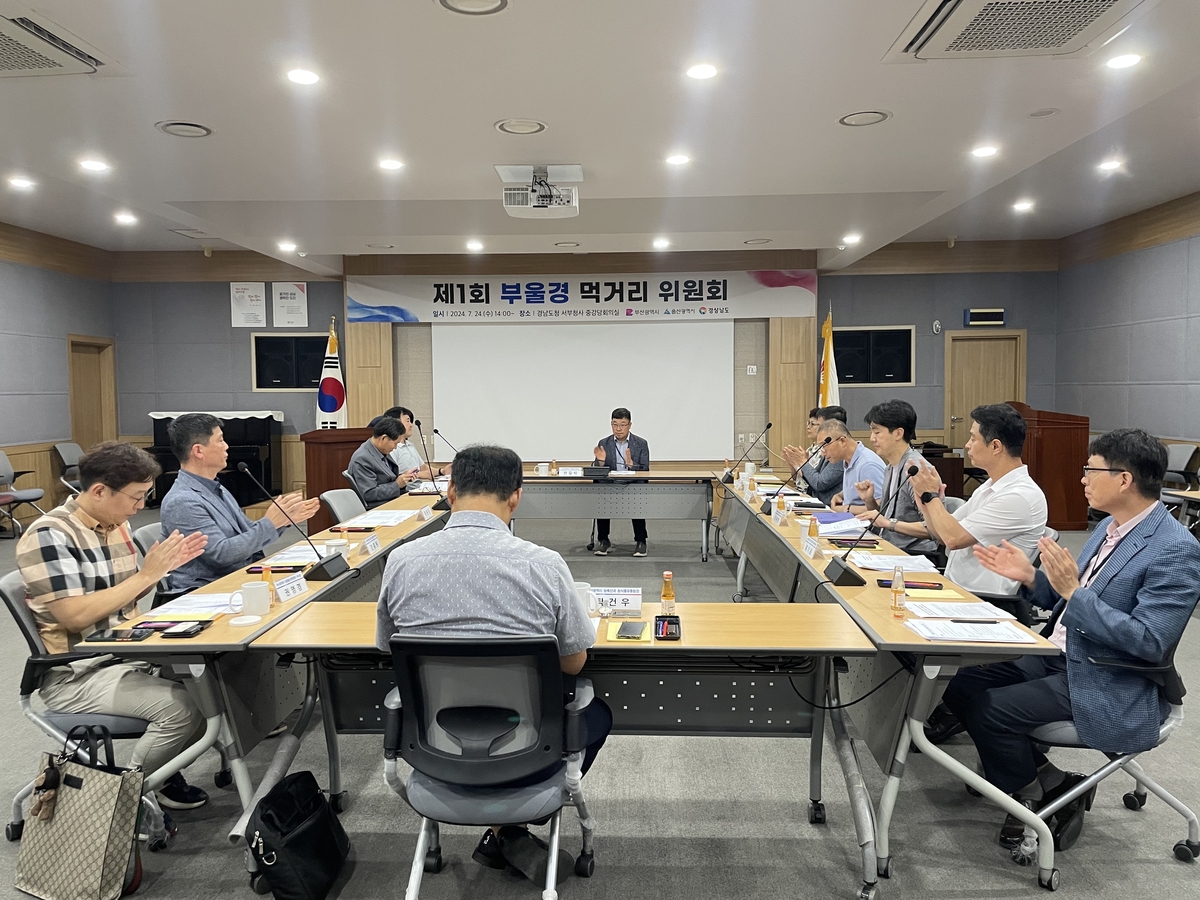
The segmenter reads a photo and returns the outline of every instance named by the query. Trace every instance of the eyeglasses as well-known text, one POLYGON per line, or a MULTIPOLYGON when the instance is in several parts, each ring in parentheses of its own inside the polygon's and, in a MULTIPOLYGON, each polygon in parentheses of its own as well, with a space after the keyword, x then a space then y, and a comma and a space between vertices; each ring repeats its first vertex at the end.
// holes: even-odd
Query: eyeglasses
POLYGON ((1088 478, 1092 473, 1101 472, 1118 473, 1128 471, 1128 470, 1117 468, 1097 467, 1084 466, 1082 469, 1084 478, 1088 478))
POLYGON ((138 504, 144 504, 154 498, 154 489, 152 488, 139 495, 130 494, 122 490, 113 489, 115 493, 119 493, 133 500, 138 504))

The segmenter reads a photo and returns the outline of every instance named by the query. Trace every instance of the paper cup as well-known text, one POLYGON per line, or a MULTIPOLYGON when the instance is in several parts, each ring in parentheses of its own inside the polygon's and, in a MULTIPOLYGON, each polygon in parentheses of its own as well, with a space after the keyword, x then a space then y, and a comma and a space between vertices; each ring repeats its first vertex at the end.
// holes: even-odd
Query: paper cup
POLYGON ((595 614, 600 612, 598 597, 591 589, 591 583, 580 582, 576 581, 574 587, 580 599, 588 609, 589 614, 595 614))
POLYGON ((756 464, 752 462, 748 461, 744 463, 744 470, 746 475, 753 475, 756 471, 756 464))
POLYGON ((326 555, 337 553, 348 559, 349 555, 349 541, 344 539, 335 539, 325 541, 325 551, 326 555))

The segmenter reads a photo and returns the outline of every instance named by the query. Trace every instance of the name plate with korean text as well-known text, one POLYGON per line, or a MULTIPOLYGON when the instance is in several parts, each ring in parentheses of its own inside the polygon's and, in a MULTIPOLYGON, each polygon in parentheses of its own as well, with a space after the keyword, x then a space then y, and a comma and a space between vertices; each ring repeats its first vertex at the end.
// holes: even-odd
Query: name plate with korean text
POLYGON ((560 477, 571 477, 575 478, 583 476, 583 467, 560 467, 558 473, 560 477))
POLYGON ((819 552, 819 539, 812 537, 806 537, 802 546, 802 553, 807 557, 811 559, 815 558, 819 552))
POLYGON ((275 582, 276 599, 280 602, 288 601, 305 593, 308 589, 306 580, 303 573, 295 573, 275 582))
POLYGON ((593 587, 592 590, 596 595, 602 615, 606 610, 608 615, 616 617, 640 618, 642 609, 642 593, 641 588, 620 587, 593 587))
POLYGON ((418 514, 419 517, 424 521, 430 520, 433 516, 434 511, 431 505, 422 508, 418 514))
POLYGON ((364 555, 368 555, 376 553, 381 550, 381 544, 377 535, 372 534, 361 543, 360 549, 360 553, 364 555))

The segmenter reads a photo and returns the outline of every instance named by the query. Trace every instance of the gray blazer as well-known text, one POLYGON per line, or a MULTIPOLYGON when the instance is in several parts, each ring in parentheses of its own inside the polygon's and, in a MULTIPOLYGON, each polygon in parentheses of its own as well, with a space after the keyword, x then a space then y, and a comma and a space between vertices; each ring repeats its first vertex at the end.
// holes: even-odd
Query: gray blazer
MULTIPOLYGON (((892 493, 901 478, 903 486, 897 496, 889 500, 882 510, 881 519, 887 518, 910 523, 923 522, 923 518, 919 512, 911 483, 906 471, 913 464, 920 466, 923 458, 919 451, 909 448, 898 465, 886 467, 882 496, 876 498, 877 504, 882 504, 892 493)), ((886 539, 899 548, 911 554, 931 553, 937 550, 938 542, 931 538, 920 538, 895 532, 883 532, 886 539)))
POLYGON ((387 501, 398 498, 407 490, 396 482, 399 473, 394 471, 389 459, 376 448, 369 438, 353 452, 347 471, 355 489, 369 510, 387 501))
MULTIPOLYGON (((650 467, 650 454, 647 441, 631 432, 628 437, 629 450, 635 471, 648 471, 650 467)), ((616 437, 610 434, 598 441, 597 445, 605 450, 606 456, 604 465, 614 470, 625 467, 624 460, 620 459, 617 450, 616 437)))
POLYGON ((801 469, 801 476, 809 486, 813 494, 823 503, 828 506, 835 495, 841 491, 845 467, 843 462, 830 463, 819 453, 812 461, 801 469))

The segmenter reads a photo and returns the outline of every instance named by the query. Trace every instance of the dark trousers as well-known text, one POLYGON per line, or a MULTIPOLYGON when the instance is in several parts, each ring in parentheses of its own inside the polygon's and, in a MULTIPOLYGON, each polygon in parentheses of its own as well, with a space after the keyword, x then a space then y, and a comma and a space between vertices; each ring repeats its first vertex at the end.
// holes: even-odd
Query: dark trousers
MULTIPOLYGON (((596 698, 583 710, 582 723, 582 734, 583 754, 581 774, 586 774, 604 744, 613 724, 613 718, 611 710, 603 700, 596 698)), ((558 763, 527 777, 505 784, 506 787, 528 786, 540 783, 562 764, 558 763)), ((542 824, 549 819, 537 821, 533 824, 542 824)))
POLYGON ((1061 656, 1026 656, 1014 661, 967 668, 957 673, 948 686, 943 701, 965 727, 975 743, 987 780, 1004 792, 1013 793, 1030 784, 1037 776, 1037 769, 1046 759, 1027 735, 1036 728, 1047 723, 1072 719, 1065 658, 1061 656))
MULTIPOLYGON (((635 542, 647 542, 646 519, 633 519, 632 523, 634 538, 635 542)), ((597 519, 597 536, 598 540, 608 540, 610 532, 610 519, 597 519)))

